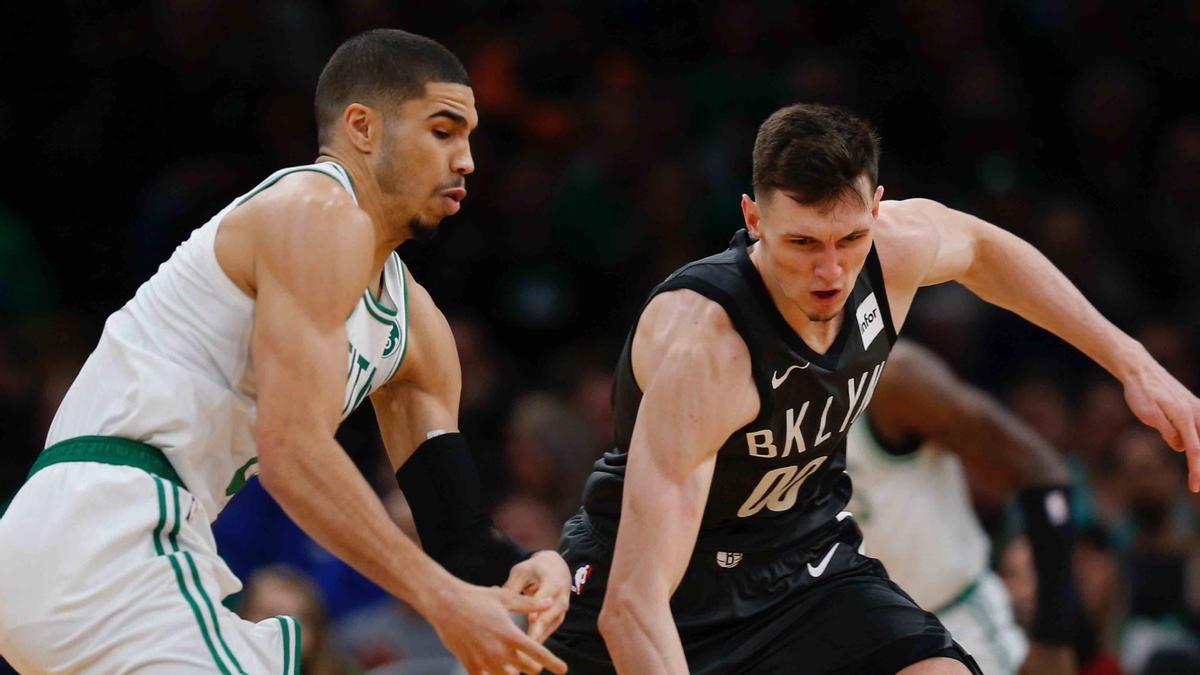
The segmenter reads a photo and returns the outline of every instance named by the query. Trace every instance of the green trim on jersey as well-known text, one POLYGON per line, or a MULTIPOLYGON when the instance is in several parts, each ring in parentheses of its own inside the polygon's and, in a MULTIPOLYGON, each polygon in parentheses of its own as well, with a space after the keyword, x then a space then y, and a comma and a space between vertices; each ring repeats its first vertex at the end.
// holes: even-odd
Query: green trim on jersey
POLYGON ((300 675, 300 660, 302 641, 302 628, 300 622, 294 617, 283 615, 274 617, 280 624, 283 641, 283 664, 282 675, 300 675), (291 634, 294 630, 295 636, 293 641, 291 634))
MULTIPOLYGON (((153 534, 155 549, 158 556, 166 557, 173 571, 178 586, 185 600, 191 609, 204 641, 214 662, 223 675, 233 675, 219 656, 203 618, 198 604, 188 589, 183 572, 176 556, 178 549, 174 536, 178 529, 179 517, 177 487, 175 494, 175 515, 170 542, 172 550, 170 554, 165 554, 161 535, 167 519, 168 510, 163 480, 154 478, 157 493, 159 510, 159 519, 153 534)), ((203 591, 202 585, 197 584, 198 588, 203 591)))
POLYGON ((390 326, 394 323, 397 313, 378 304, 372 297, 369 291, 365 291, 363 297, 367 300, 364 304, 370 316, 385 325, 390 326))
POLYGON ((61 441, 43 450, 37 458, 28 475, 27 480, 40 470, 57 463, 70 462, 90 462, 139 468, 155 476, 165 479, 182 488, 186 487, 162 451, 150 445, 129 439, 106 436, 82 436, 61 441))
POLYGON ((402 289, 402 297, 404 309, 403 328, 403 338, 404 340, 401 353, 392 370, 382 384, 388 384, 403 362, 406 355, 409 342, 409 305, 407 283, 404 264, 397 253, 393 252, 397 262, 402 289))
MULTIPOLYGON (((304 172, 313 172, 322 174, 336 181, 341 185, 341 181, 324 170, 315 166, 303 166, 284 170, 274 177, 269 179, 242 198, 236 204, 237 207, 242 205, 263 191, 271 187, 284 177, 295 173, 304 172)), ((352 197, 354 195, 353 190, 351 190, 352 197)), ((352 186, 352 182, 348 180, 352 186)))
POLYGON ((290 675, 290 659, 291 655, 290 640, 290 632, 288 624, 287 617, 277 616, 276 618, 279 622, 281 627, 283 646, 283 675, 290 675))
POLYGON ((345 177, 351 193, 357 204, 357 191, 352 177, 347 169, 335 161, 330 161, 328 160, 324 162, 320 162, 320 164, 330 164, 341 172, 345 177))
POLYGON ((935 614, 939 614, 953 609, 966 602, 970 601, 979 588, 981 582, 978 578, 957 595, 938 609, 931 611, 935 614))

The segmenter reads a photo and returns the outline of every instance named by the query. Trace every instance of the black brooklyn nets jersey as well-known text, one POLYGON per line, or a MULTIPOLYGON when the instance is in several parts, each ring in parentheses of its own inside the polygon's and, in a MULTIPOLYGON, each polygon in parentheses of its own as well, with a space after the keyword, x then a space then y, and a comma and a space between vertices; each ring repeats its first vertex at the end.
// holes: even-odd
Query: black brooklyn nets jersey
MULTIPOLYGON (((746 249, 755 242, 744 229, 736 234, 727 251, 686 265, 653 290, 649 298, 671 290, 690 289, 721 305, 748 347, 761 406, 757 419, 730 436, 721 446, 697 544, 697 550, 768 550, 795 544, 824 525, 832 523, 849 501, 852 486, 845 472, 845 434, 869 402, 896 336, 876 251, 873 247, 847 301, 842 328, 826 355, 816 353, 805 344, 780 315, 746 249)), ((584 505, 593 525, 614 535, 620 510, 627 453, 642 396, 631 365, 632 330, 618 363, 613 393, 616 447, 597 462, 585 488, 584 505)))

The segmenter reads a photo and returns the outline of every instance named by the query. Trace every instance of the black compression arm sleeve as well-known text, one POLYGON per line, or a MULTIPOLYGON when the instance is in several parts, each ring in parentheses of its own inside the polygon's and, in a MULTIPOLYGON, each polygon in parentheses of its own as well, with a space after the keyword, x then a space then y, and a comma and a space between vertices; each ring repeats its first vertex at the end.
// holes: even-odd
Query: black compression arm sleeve
POLYGON ((502 585, 513 565, 529 557, 528 553, 496 528, 482 507, 478 471, 465 440, 460 433, 446 433, 423 442, 396 473, 398 483, 410 505, 423 550, 453 574, 469 582, 482 585, 502 585))
POLYGON ((1025 529, 1030 542, 1037 576, 1037 607, 1030 637, 1038 643, 1054 645, 1071 643, 1075 636, 1075 625, 1079 611, 1079 604, 1073 581, 1072 558, 1075 537, 1071 518, 1069 486, 1063 485, 1033 487, 1022 490, 1018 499, 1025 521, 1025 529))

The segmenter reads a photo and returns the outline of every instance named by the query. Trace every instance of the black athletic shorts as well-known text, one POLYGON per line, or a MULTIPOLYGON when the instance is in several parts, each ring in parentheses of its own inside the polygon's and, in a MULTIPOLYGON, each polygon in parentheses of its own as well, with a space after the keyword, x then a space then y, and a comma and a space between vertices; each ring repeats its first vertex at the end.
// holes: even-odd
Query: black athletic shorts
MULTIPOLYGON (((974 673, 981 673, 971 657, 955 642, 934 614, 924 611, 888 577, 881 562, 858 553, 863 537, 851 517, 832 524, 798 547, 764 553, 705 550, 701 541, 670 604, 692 673, 821 674, 890 675, 914 663, 937 656, 960 660, 974 673)), ((615 672, 596 624, 606 589, 613 548, 612 540, 594 528, 583 510, 567 521, 559 548, 575 578, 570 608, 562 626, 545 644, 568 663, 572 675, 615 672)))

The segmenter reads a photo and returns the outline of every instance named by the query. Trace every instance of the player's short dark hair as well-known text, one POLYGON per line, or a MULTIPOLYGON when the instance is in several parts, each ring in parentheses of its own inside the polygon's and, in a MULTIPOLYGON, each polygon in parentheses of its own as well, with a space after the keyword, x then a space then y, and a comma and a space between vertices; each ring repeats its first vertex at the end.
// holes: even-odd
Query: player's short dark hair
POLYGON ((375 107, 384 102, 397 103, 423 95, 426 83, 443 82, 470 85, 469 77, 461 61, 445 47, 432 39, 395 29, 374 29, 359 34, 343 42, 332 55, 319 76, 314 100, 319 143, 325 143, 346 105, 356 102, 375 107))
POLYGON ((815 104, 795 104, 776 111, 765 120, 759 128, 753 150, 753 185, 756 197, 761 200, 772 190, 786 191, 801 203, 818 205, 839 198, 848 191, 857 195, 855 185, 860 176, 867 176, 873 188, 878 182, 879 141, 875 130, 869 123, 841 108, 815 104))

